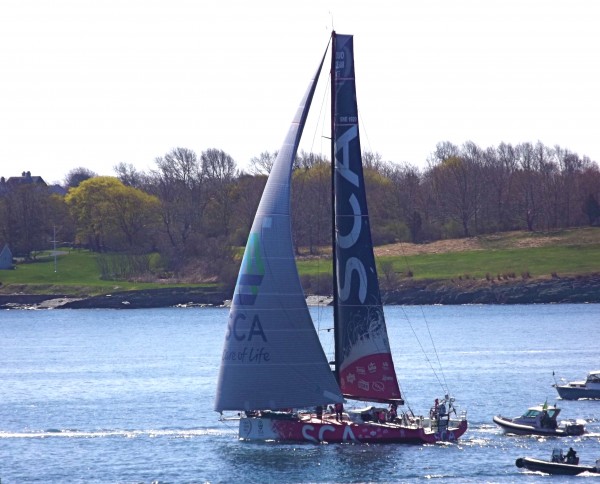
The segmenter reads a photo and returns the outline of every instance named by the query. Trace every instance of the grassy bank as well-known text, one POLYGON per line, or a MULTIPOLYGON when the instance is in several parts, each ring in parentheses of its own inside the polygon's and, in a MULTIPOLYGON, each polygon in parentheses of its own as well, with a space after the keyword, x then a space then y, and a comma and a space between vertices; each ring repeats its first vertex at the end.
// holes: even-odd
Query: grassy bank
MULTIPOLYGON (((103 280, 97 261, 98 254, 82 250, 73 250, 69 251, 62 251, 55 257, 51 255, 40 255, 35 262, 17 264, 16 269, 0 271, 0 292, 9 293, 20 292, 32 294, 51 294, 96 295, 119 291, 150 289, 165 287, 165 283, 160 281, 152 282, 142 282, 103 280)), ((198 284, 193 286, 211 288, 215 285, 198 284)), ((168 286, 189 287, 190 284, 172 284, 168 286)))
MULTIPOLYGON (((600 228, 582 228, 545 233, 512 232, 472 238, 442 241, 429 244, 397 244, 376 248, 377 261, 380 267, 380 276, 385 267, 402 277, 411 274, 414 279, 454 279, 468 277, 474 278, 523 277, 543 277, 555 275, 565 276, 600 272, 600 228)), ((299 261, 300 272, 309 275, 325 274, 331 272, 331 261, 327 259, 307 259, 299 261)))
MULTIPOLYGON (((471 278, 508 278, 566 276, 600 273, 600 228, 583 228, 547 233, 514 232, 467 239, 440 241, 429 244, 397 244, 377 248, 376 253, 381 277, 387 270, 405 278, 410 272, 412 279, 438 279, 445 280, 471 278)), ((190 287, 190 284, 174 284, 159 280, 151 282, 110 281, 101 279, 96 253, 72 250, 61 253, 56 257, 56 264, 53 256, 47 256, 34 263, 18 264, 15 270, 0 271, 0 292, 7 293, 22 292, 32 294, 103 294, 117 291, 150 289, 168 286, 190 287)), ((300 275, 321 275, 326 278, 331 270, 331 259, 327 257, 298 260, 300 275)), ((211 289, 216 286, 208 284, 197 284, 192 286, 211 289)))

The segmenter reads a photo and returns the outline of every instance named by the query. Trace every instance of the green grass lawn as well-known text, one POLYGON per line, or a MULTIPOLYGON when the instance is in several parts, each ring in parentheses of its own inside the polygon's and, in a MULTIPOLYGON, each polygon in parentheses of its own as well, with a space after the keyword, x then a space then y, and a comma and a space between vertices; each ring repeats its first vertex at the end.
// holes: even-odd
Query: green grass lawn
MULTIPOLYGON (((531 234, 523 233, 499 234, 487 238, 482 245, 486 250, 475 250, 404 256, 387 256, 378 258, 380 276, 383 270, 382 266, 391 264, 392 270, 402 276, 411 271, 414 279, 455 279, 460 277, 481 278, 513 275, 519 278, 526 273, 532 277, 547 277, 555 274, 563 276, 600 272, 600 229, 583 228, 543 235, 550 242, 540 247, 514 248, 520 238, 531 234)), ((167 284, 101 280, 97 254, 81 250, 70 250, 58 256, 55 264, 54 257, 47 255, 32 263, 18 264, 16 269, 0 271, 0 290, 12 292, 19 291, 34 293, 102 294, 110 291, 146 289, 163 287, 167 284)), ((331 271, 331 258, 298 260, 300 275, 320 275, 326 277, 331 271)), ((177 284, 177 286, 188 286, 214 288, 215 284, 177 284)))
MULTIPOLYGON (((56 266, 54 257, 47 255, 39 256, 35 262, 17 264, 16 269, 0 271, 0 282, 6 286, 16 286, 23 285, 27 286, 27 292, 53 293, 68 292, 72 294, 101 294, 109 291, 147 289, 164 287, 164 284, 106 280, 100 279, 100 270, 97 263, 98 254, 83 250, 72 250, 56 256, 56 266)), ((183 287, 192 286, 189 284, 176 284, 183 287)))
MULTIPOLYGON (((555 273, 562 276, 596 272, 600 272, 600 244, 579 246, 551 246, 530 248, 456 252, 437 254, 426 254, 402 257, 382 257, 377 260, 379 264, 388 261, 392 263, 394 272, 406 275, 411 270, 415 279, 450 279, 465 276, 483 278, 488 274, 493 277, 505 274, 513 273, 518 277, 527 272, 533 277, 549 276, 555 273)), ((303 260, 298 263, 300 273, 314 275, 331 272, 331 260, 303 260)))

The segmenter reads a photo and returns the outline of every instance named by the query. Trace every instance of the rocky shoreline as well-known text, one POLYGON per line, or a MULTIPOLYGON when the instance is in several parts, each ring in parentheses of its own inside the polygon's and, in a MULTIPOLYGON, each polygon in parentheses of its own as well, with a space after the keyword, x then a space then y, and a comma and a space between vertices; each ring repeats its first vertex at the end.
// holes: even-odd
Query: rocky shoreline
POLYGON ((0 309, 132 309, 186 306, 219 306, 224 305, 229 297, 226 293, 217 291, 213 292, 183 287, 145 290, 116 292, 111 294, 84 297, 65 294, 34 295, 28 294, 0 294, 0 309))
MULTIPOLYGON (((600 303, 600 273, 583 276, 501 281, 473 280, 446 281, 426 280, 406 280, 399 284, 394 290, 382 291, 382 298, 385 305, 428 305, 437 304, 450 305, 473 304, 526 304, 559 303, 600 303)), ((65 294, 44 295, 24 294, 0 294, 0 309, 95 309, 99 308, 122 309, 203 306, 226 306, 231 298, 231 294, 221 291, 208 292, 200 289, 177 287, 135 291, 119 292, 105 295, 84 297, 65 294)), ((308 304, 327 304, 331 300, 327 297, 308 296, 308 304)))
POLYGON ((424 305, 435 304, 450 305, 473 304, 538 304, 561 303, 600 303, 600 274, 589 274, 591 275, 568 277, 557 277, 546 279, 528 279, 520 280, 516 279, 500 281, 474 280, 455 281, 451 283, 444 281, 412 281, 405 284, 397 290, 389 291, 382 295, 385 304, 408 305, 424 305))

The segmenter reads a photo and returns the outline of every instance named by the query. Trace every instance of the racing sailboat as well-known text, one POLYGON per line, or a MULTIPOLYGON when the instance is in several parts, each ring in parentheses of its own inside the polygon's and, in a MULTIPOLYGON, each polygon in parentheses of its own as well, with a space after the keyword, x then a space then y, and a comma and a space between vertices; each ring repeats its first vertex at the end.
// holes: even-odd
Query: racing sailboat
POLYGON ((404 403, 394 368, 379 289, 367 208, 360 146, 354 70, 353 37, 334 33, 331 40, 332 142, 332 209, 335 358, 332 371, 309 313, 296 266, 291 235, 290 190, 293 164, 318 78, 325 60, 324 56, 303 97, 270 173, 250 232, 233 296, 221 362, 215 404, 216 412, 235 411, 239 418, 240 439, 311 442, 394 442, 429 443, 457 440, 467 429, 466 415, 453 413, 452 399, 447 395, 429 415, 421 417, 397 409, 404 403), (351 400, 361 402, 362 408, 344 411, 343 404, 351 400))

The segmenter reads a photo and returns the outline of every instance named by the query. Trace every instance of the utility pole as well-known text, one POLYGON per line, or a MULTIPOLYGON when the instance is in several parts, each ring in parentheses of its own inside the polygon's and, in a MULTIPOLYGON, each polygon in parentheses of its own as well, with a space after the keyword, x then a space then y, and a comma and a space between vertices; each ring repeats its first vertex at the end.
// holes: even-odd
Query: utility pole
POLYGON ((54 256, 54 272, 57 273, 57 263, 56 240, 56 227, 57 226, 53 225, 53 238, 54 256))

